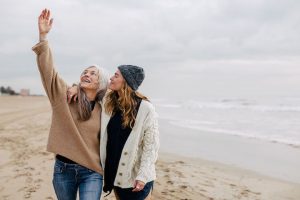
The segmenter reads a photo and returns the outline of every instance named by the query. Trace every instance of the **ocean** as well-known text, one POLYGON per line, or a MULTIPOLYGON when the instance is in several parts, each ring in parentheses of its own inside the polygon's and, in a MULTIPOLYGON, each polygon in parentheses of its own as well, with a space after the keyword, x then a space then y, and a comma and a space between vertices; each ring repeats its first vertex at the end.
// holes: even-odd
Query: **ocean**
POLYGON ((284 96, 273 97, 239 98, 219 98, 206 97, 194 99, 179 100, 173 99, 152 99, 160 118, 166 120, 172 125, 197 130, 201 135, 201 132, 210 132, 216 134, 231 135, 235 136, 280 143, 295 146, 300 146, 300 97, 284 96))
POLYGON ((158 113, 159 117, 160 134, 161 144, 160 150, 163 152, 168 152, 190 157, 205 159, 255 171, 262 174, 284 180, 300 183, 300 174, 298 173, 300 166, 300 125, 299 121, 300 115, 300 98, 291 96, 269 96, 234 98, 227 98, 207 96, 190 99, 176 98, 157 98, 152 100, 158 113))

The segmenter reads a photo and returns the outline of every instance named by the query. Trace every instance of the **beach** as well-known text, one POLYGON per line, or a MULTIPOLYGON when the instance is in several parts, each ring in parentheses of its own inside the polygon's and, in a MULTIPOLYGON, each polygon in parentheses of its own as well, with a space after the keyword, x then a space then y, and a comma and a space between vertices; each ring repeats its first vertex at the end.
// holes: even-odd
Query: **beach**
MULTIPOLYGON (((274 143, 268 143, 257 140, 246 140, 232 136, 216 137, 210 134, 202 134, 200 141, 198 136, 193 139, 193 131, 186 129, 191 140, 185 139, 183 129, 170 125, 166 120, 160 119, 161 147, 157 164, 157 179, 155 183, 152 199, 165 200, 226 200, 300 200, 300 184, 299 171, 295 170, 299 164, 300 148, 274 143), (249 147, 243 152, 237 152, 238 146, 249 147), (285 170, 287 174, 280 174, 285 170)), ((54 159, 54 155, 46 151, 46 146, 51 120, 51 108, 47 97, 37 96, 22 97, 18 96, 0 96, 0 199, 7 200, 30 199, 38 200, 43 199, 56 199, 52 184, 52 178, 54 159)), ((101 199, 114 200, 113 195, 101 199)))

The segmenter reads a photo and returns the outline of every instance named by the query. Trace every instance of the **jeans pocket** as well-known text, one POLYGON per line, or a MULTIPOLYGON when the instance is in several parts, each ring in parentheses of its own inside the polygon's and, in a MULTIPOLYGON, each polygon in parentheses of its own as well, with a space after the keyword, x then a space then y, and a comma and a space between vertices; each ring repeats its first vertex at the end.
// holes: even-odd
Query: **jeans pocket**
POLYGON ((65 171, 65 167, 61 165, 56 162, 54 166, 54 174, 60 174, 64 172, 65 171))
POLYGON ((54 169, 54 173, 63 173, 64 169, 64 168, 59 166, 55 166, 54 169))

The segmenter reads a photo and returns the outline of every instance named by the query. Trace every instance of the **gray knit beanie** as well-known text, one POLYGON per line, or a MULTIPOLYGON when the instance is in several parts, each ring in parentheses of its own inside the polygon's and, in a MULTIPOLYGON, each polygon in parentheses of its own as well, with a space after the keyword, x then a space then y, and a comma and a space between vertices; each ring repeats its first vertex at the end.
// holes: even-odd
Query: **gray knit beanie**
POLYGON ((129 86, 135 91, 136 91, 143 81, 145 76, 145 74, 143 68, 137 66, 129 65, 122 65, 118 67, 118 68, 129 86))

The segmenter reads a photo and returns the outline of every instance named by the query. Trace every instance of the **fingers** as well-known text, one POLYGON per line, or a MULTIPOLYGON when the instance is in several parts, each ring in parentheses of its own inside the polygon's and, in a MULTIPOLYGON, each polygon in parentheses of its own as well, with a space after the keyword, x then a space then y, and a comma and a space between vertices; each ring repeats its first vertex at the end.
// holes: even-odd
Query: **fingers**
POLYGON ((44 17, 44 9, 39 16, 39 20, 42 20, 44 17))
POLYGON ((78 98, 78 95, 76 94, 73 95, 69 90, 71 89, 69 88, 68 87, 67 96, 67 102, 70 104, 72 101, 73 98, 73 102, 76 102, 78 98))
POLYGON ((75 103, 78 99, 78 96, 76 95, 74 95, 73 100, 75 103))
POLYGON ((136 180, 135 179, 132 192, 137 192, 137 185, 138 181, 136 180))
POLYGON ((52 27, 53 21, 53 17, 50 21, 49 25, 52 27))
POLYGON ((144 186, 144 185, 137 184, 133 190, 131 191, 135 192, 138 192, 142 190, 143 190, 144 186))
POLYGON ((45 17, 46 9, 44 9, 41 14, 41 15, 44 20, 45 17))
POLYGON ((135 188, 137 184, 138 181, 136 179, 134 182, 133 188, 135 188))
POLYGON ((50 10, 46 10, 45 16, 47 20, 49 20, 50 14, 50 10))
POLYGON ((67 94, 67 101, 70 105, 71 101, 70 95, 71 96, 69 89, 70 91, 70 88, 69 88, 68 87, 67 94))
POLYGON ((67 95, 67 102, 70 104, 72 100, 72 96, 71 95, 67 95))
POLYGON ((135 181, 135 184, 133 185, 135 185, 133 190, 131 191, 136 192, 138 192, 142 190, 143 190, 143 189, 145 185, 146 184, 141 181, 137 181, 139 180, 135 181))
POLYGON ((43 11, 42 9, 41 15, 40 13, 39 19, 44 19, 49 20, 51 14, 50 10, 46 9, 44 9, 43 11))

